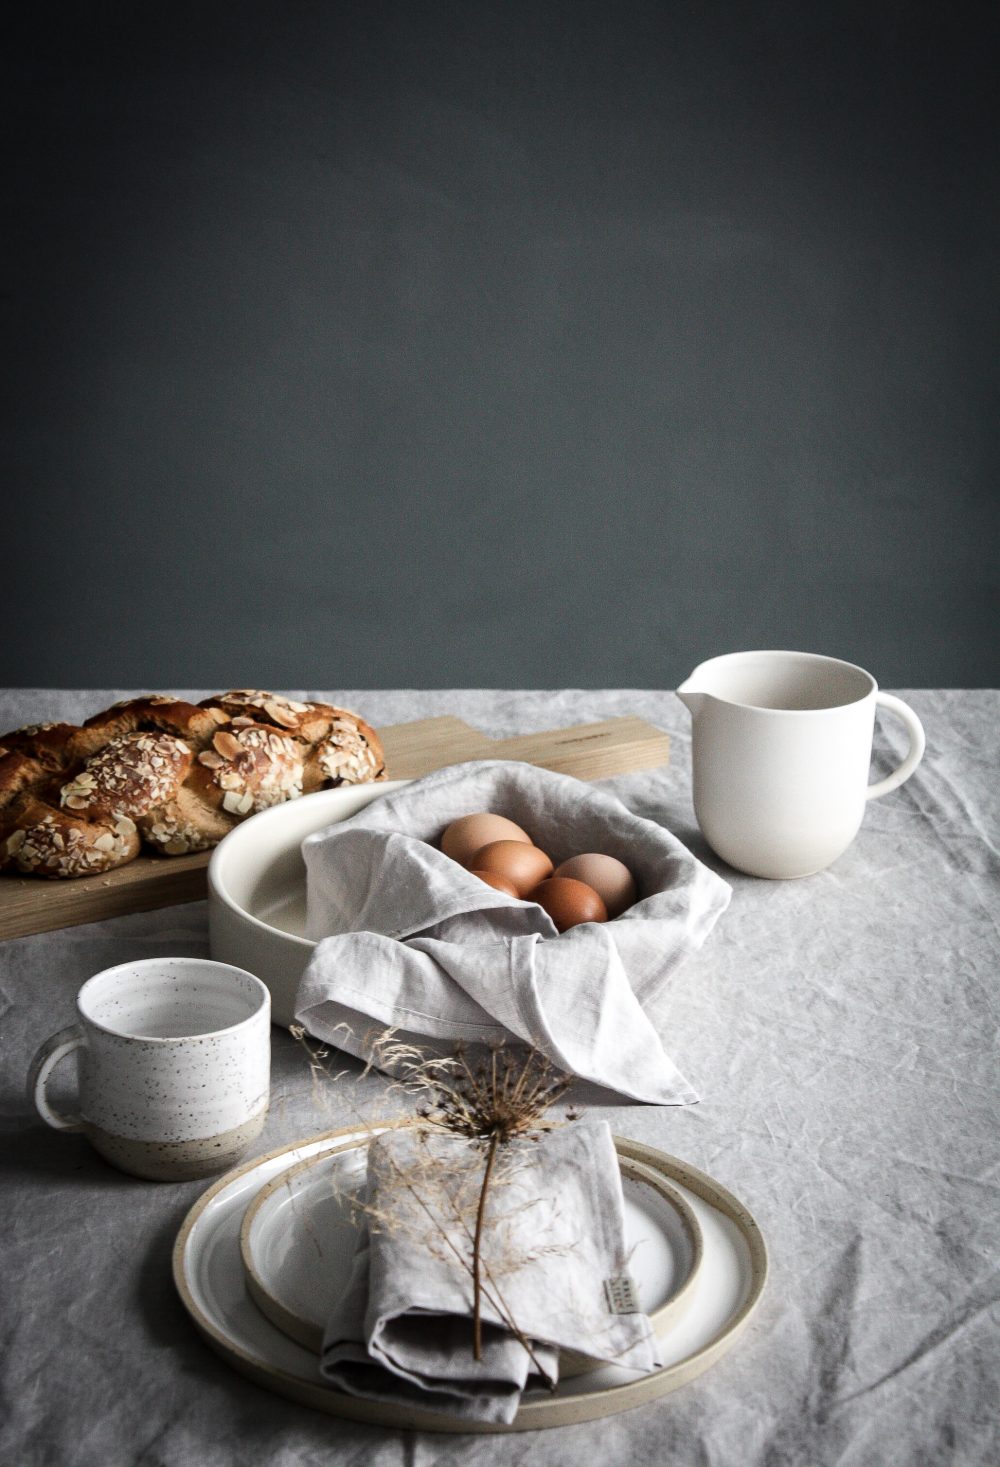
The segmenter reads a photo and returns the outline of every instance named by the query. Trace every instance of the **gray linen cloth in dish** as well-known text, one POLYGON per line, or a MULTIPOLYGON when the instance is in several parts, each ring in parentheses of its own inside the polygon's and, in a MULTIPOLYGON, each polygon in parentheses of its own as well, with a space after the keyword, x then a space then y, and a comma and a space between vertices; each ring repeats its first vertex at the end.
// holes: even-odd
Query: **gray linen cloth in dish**
POLYGON ((407 1130, 386 1132, 370 1146, 366 1200, 371 1221, 361 1240, 349 1284, 325 1330, 320 1371, 329 1382, 353 1394, 486 1421, 510 1422, 525 1388, 543 1383, 537 1367, 558 1380, 559 1346, 645 1373, 659 1363, 656 1336, 644 1312, 614 1312, 610 1285, 627 1275, 623 1198, 618 1160, 608 1124, 567 1126, 534 1140, 515 1141, 500 1149, 490 1185, 483 1239, 482 1353, 478 1363, 472 1355, 472 1240, 486 1157, 485 1147, 458 1136, 407 1130), (534 1360, 510 1327, 512 1322, 531 1345, 534 1360))
POLYGON ((657 1104, 689 1104, 699 1097, 670 1060, 645 1009, 684 959, 700 946, 729 902, 731 889, 662 826, 633 814, 615 797, 581 781, 520 762, 484 761, 448 767, 380 798, 350 819, 307 837, 302 846, 307 872, 307 933, 318 942, 296 994, 296 1018, 312 1033, 364 1058, 370 1058, 370 1035, 394 1027, 401 1039, 473 1046, 514 1040, 534 1046, 564 1071, 636 1100, 657 1104), (480 811, 500 813, 519 823, 556 864, 575 854, 597 850, 622 860, 635 875, 640 899, 613 922, 584 924, 561 935, 538 904, 511 898, 480 881, 436 848, 445 827, 459 816, 480 811))

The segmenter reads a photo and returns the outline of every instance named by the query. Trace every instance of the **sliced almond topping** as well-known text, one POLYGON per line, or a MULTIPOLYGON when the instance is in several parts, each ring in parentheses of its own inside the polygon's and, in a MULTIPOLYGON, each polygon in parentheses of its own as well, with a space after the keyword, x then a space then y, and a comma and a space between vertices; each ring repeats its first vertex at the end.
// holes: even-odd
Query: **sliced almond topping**
POLYGON ((116 834, 122 837, 133 834, 136 829, 135 822, 130 818, 122 814, 118 814, 115 818, 115 823, 114 827, 116 834))
POLYGON ((93 795, 95 791, 92 786, 83 784, 78 781, 71 781, 63 786, 60 793, 61 804, 65 805, 73 798, 83 800, 85 804, 93 795))
POLYGON ((113 834, 106 833, 99 836, 93 843, 93 848, 100 851, 108 853, 112 852, 115 847, 115 840, 113 834))
POLYGON ((217 769, 223 767, 226 761, 222 756, 212 751, 206 751, 198 755, 198 761, 204 766, 213 769, 217 769))
POLYGON ((26 834, 25 830, 15 830, 7 839, 5 846, 6 851, 8 855, 14 855, 18 853, 25 842, 26 834))
POLYGON ((274 722, 284 727, 293 728, 298 726, 299 718, 291 708, 270 700, 264 706, 264 710, 274 722))
POLYGON ((235 759, 242 752, 240 743, 233 734, 225 730, 220 730, 213 737, 213 745, 216 751, 227 759, 235 759))
POLYGON ((175 835, 162 847, 166 854, 171 855, 178 855, 186 853, 189 849, 187 841, 179 835, 175 835))
POLYGON ((242 814, 250 811, 253 806, 253 796, 248 792, 243 795, 238 804, 238 812, 242 814))
POLYGON ((228 812, 234 814, 240 813, 241 809, 241 804, 243 797, 237 792, 229 789, 225 794, 223 800, 223 808, 228 812))
POLYGON ((70 809, 79 810, 86 810, 89 806, 89 800, 83 796, 71 795, 62 797, 62 804, 70 809))

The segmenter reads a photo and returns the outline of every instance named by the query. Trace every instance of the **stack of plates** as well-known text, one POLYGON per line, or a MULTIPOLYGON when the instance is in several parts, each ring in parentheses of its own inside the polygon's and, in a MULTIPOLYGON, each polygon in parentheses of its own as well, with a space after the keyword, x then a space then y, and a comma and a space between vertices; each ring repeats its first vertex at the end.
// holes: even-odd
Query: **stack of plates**
POLYGON ((564 1354, 558 1390, 527 1393, 511 1426, 460 1421, 440 1413, 351 1397, 323 1383, 317 1367, 324 1321, 349 1276, 359 1228, 350 1202, 364 1184, 369 1129, 329 1133, 287 1146, 226 1175, 205 1193, 187 1216, 174 1247, 174 1276, 183 1302, 208 1343, 244 1375, 289 1398, 336 1415, 393 1426, 464 1432, 530 1430, 584 1421, 624 1410, 669 1392, 707 1368, 733 1344, 760 1299, 767 1271, 766 1249, 755 1221, 735 1197, 704 1173, 641 1143, 616 1139, 626 1205, 626 1235, 641 1304, 661 1340, 662 1367, 646 1375, 564 1354))

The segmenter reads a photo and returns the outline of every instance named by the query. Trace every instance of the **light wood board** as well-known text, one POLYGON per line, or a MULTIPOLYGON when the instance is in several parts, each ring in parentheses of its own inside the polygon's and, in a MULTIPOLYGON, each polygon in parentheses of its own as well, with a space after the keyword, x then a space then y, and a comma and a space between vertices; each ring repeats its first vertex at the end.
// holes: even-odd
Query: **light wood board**
MULTIPOLYGON (((380 728, 390 778, 412 779, 454 763, 483 758, 514 759, 589 780, 658 767, 669 761, 668 735, 636 717, 626 717, 498 740, 492 739, 454 716, 443 716, 380 728)), ((0 876, 0 939, 13 938, 206 898, 206 867, 211 852, 177 857, 143 856, 107 874, 57 881, 6 874, 0 876)))

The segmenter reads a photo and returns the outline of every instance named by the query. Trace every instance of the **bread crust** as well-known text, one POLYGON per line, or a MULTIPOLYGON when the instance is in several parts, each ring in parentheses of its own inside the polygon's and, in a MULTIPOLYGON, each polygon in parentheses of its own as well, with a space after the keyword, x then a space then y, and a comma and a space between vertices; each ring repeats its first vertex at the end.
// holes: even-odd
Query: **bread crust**
POLYGON ((385 780, 384 750, 375 730, 354 712, 323 703, 304 703, 262 690, 239 689, 217 694, 197 706, 161 693, 125 700, 88 718, 82 726, 60 723, 27 726, 0 737, 0 869, 52 878, 69 878, 111 870, 132 860, 144 848, 168 857, 211 848, 237 824, 258 811, 318 789, 385 780))

